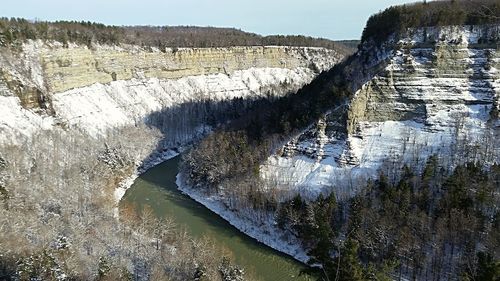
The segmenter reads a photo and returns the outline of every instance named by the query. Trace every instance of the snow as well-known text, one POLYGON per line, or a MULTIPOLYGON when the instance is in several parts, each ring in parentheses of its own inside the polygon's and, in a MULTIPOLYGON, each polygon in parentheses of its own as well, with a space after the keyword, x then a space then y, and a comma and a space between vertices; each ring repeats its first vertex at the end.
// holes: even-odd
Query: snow
POLYGON ((452 154, 453 146, 456 142, 456 129, 457 116, 466 115, 459 134, 466 136, 469 144, 480 144, 487 126, 488 114, 491 106, 461 104, 446 107, 436 108, 429 106, 429 117, 426 125, 413 121, 360 122, 361 134, 357 136, 349 136, 347 141, 325 145, 325 150, 329 152, 327 157, 319 161, 300 154, 289 158, 277 156, 272 156, 261 167, 260 172, 261 176, 270 186, 290 191, 292 194, 298 192, 305 196, 314 197, 321 192, 328 192, 333 190, 338 197, 343 198, 349 197, 356 193, 356 188, 362 187, 368 178, 372 178, 378 175, 378 171, 389 161, 393 160, 400 165, 406 163, 422 166, 426 159, 433 154, 446 155, 452 154), (359 163, 344 165, 339 161, 342 153, 351 154, 359 163))
MULTIPOLYGON (((87 46, 70 43, 64 48, 61 43, 53 41, 29 40, 22 45, 22 53, 4 49, 0 61, 2 70, 17 83, 39 90, 51 98, 56 115, 52 117, 39 117, 22 108, 19 101, 4 83, 0 80, 0 106, 2 114, 0 118, 0 144, 22 142, 21 137, 28 137, 41 128, 47 128, 51 124, 80 129, 95 137, 106 136, 107 131, 120 127, 134 125, 143 122, 145 117, 151 113, 167 108, 189 102, 224 101, 236 98, 250 99, 265 98, 269 95, 280 96, 296 90, 313 79, 318 74, 308 67, 285 68, 252 68, 236 71, 229 75, 221 74, 190 76, 177 79, 147 79, 138 75, 135 79, 116 81, 106 84, 94 84, 57 93, 50 92, 51 79, 65 79, 57 75, 49 78, 44 71, 44 56, 51 57, 51 52, 61 49, 88 49, 87 46)), ((319 69, 324 70, 334 65, 339 59, 340 55, 335 51, 321 48, 293 47, 276 47, 270 46, 264 48, 281 48, 289 55, 292 60, 296 59, 306 66, 313 64, 319 69)), ((123 52, 145 55, 151 52, 161 52, 156 48, 150 49, 132 45, 104 45, 96 44, 91 47, 97 56, 100 51, 123 52)), ((238 53, 242 48, 258 51, 264 47, 244 47, 217 48, 219 52, 238 53)), ((205 49, 182 48, 181 51, 195 53, 205 49)), ((253 60, 241 65, 260 65, 253 60)), ((43 114, 41 109, 37 114, 43 114)))
MULTIPOLYGON (((394 160, 398 163, 416 163, 421 166, 432 153, 450 154, 457 141, 457 135, 471 144, 480 144, 488 126, 489 114, 500 91, 500 81, 497 68, 484 69, 486 55, 484 51, 468 48, 468 44, 475 44, 483 34, 498 33, 498 27, 487 29, 476 29, 468 27, 451 27, 437 29, 427 28, 425 39, 423 29, 415 30, 412 35, 400 42, 414 44, 434 38, 442 42, 461 42, 457 52, 466 52, 468 57, 456 62, 467 66, 464 72, 456 72, 453 76, 437 75, 431 79, 426 77, 436 71, 431 61, 436 50, 429 48, 412 48, 409 54, 402 51, 393 52, 385 49, 377 49, 366 66, 368 72, 359 74, 355 70, 353 75, 364 75, 356 78, 354 84, 362 83, 360 92, 369 89, 369 79, 385 82, 395 92, 388 92, 381 103, 387 104, 395 111, 411 110, 409 101, 425 105, 425 115, 423 120, 393 120, 389 117, 382 121, 358 121, 359 132, 353 133, 344 139, 322 133, 315 139, 308 138, 293 144, 296 154, 290 157, 272 156, 261 166, 260 174, 267 184, 265 188, 277 188, 313 197, 319 193, 334 190, 338 197, 349 197, 369 178, 375 177, 380 169, 388 169, 387 160, 394 160), (390 63, 384 70, 391 74, 390 79, 377 75, 373 78, 371 68, 390 58, 390 63), (486 81, 471 78, 470 74, 491 75, 486 81), (406 77, 406 70, 413 70, 411 77, 406 77), (312 158, 308 156, 314 152, 321 157, 312 158)), ((286 89, 270 91, 274 96, 285 95, 287 90, 294 90, 311 81, 316 74, 308 68, 285 69, 281 68, 252 68, 236 71, 230 75, 221 74, 190 76, 174 80, 137 78, 129 80, 114 81, 108 84, 95 84, 54 94, 52 98, 56 117, 42 116, 22 107, 18 98, 9 94, 0 94, 0 144, 16 143, 30 137, 36 132, 53 128, 57 121, 82 130, 95 137, 105 136, 108 131, 115 128, 143 123, 146 116, 153 112, 190 102, 222 101, 237 98, 249 99, 266 98, 269 90, 279 86, 288 85, 286 89)), ((257 214, 254 210, 244 209, 233 211, 224 206, 224 199, 218 195, 208 196, 186 186, 182 180, 182 175, 178 175, 177 182, 179 189, 224 218, 241 231, 271 247, 288 254, 304 262, 308 259, 298 240, 293 237, 283 237, 283 232, 276 228, 272 214, 257 214)), ((178 151, 168 150, 156 153, 141 163, 137 163, 137 170, 122 182, 113 195, 117 203, 139 175, 147 169, 177 155, 178 151)), ((38 42, 23 46, 27 61, 36 66, 36 50, 38 42)), ((43 78, 41 69, 34 67, 29 73, 33 84, 43 88, 43 78)), ((134 47, 139 53, 140 47, 96 46, 121 51, 134 47)), ((191 137, 208 132, 202 125, 191 137)), ((305 55, 318 59, 312 50, 305 55)), ((492 62, 498 63, 498 59, 493 57, 492 62)))
POLYGON ((97 83, 90 86, 74 89, 54 95, 53 104, 58 116, 71 127, 77 127, 96 137, 105 134, 108 130, 118 127, 133 125, 138 122, 142 122, 144 117, 151 113, 156 112, 162 109, 190 102, 218 101, 229 100, 236 98, 255 99, 267 97, 268 92, 264 89, 286 84, 285 90, 281 87, 281 91, 272 91, 271 94, 277 96, 287 94, 286 90, 293 91, 312 80, 315 74, 309 68, 298 68, 293 70, 278 68, 251 68, 246 70, 236 71, 230 76, 223 74, 192 76, 184 77, 176 80, 144 79, 138 79, 115 81, 105 85, 97 83))
MULTIPOLYGON (((349 197, 356 193, 356 189, 362 186, 366 179, 377 176, 379 169, 392 160, 397 163, 408 163, 421 166, 429 156, 434 154, 445 155, 451 154, 455 138, 455 128, 447 125, 453 124, 455 112, 462 112, 462 107, 458 106, 457 111, 438 110, 428 121, 433 124, 428 126, 412 121, 360 122, 362 136, 352 136, 348 137, 349 146, 344 142, 326 145, 325 150, 331 151, 326 158, 319 161, 300 154, 289 158, 277 156, 272 156, 261 167, 260 172, 261 176, 270 187, 289 190, 292 194, 298 192, 305 196, 314 198, 321 192, 329 192, 332 188, 337 196, 341 198, 349 197), (358 163, 345 165, 339 161, 342 153, 348 153, 358 160, 358 163)), ((486 124, 485 120, 486 114, 482 106, 468 106, 469 118, 465 119, 462 131, 468 131, 469 143, 478 143, 482 141, 482 134, 486 124)))
POLYGON ((288 69, 274 68, 251 68, 246 70, 237 71, 230 76, 222 74, 191 76, 173 80, 151 78, 114 81, 108 84, 102 84, 96 83, 86 87, 79 88, 56 94, 52 98, 56 116, 45 116, 23 108, 18 97, 14 96, 6 90, 0 94, 0 144, 10 144, 19 143, 41 130, 50 130, 55 124, 60 123, 67 126, 80 129, 95 137, 105 136, 108 131, 116 128, 143 123, 146 116, 163 109, 190 102, 221 101, 237 98, 250 99, 265 98, 269 94, 266 90, 285 85, 276 91, 269 91, 273 95, 278 96, 283 95, 290 91, 296 90, 313 79, 315 75, 312 70, 305 68, 288 69))
POLYGON ((0 96, 0 110, 1 114, 0 119, 0 145, 19 143, 30 137, 36 132, 40 130, 49 130, 53 125, 54 121, 51 117, 42 116, 25 109, 21 106, 19 98, 12 96, 0 96))
MULTIPOLYGON (((129 80, 119 80, 104 84, 99 83, 58 93, 49 93, 56 116, 47 116, 22 107, 19 99, 4 86, 0 84, 0 145, 20 144, 28 140, 42 130, 54 130, 60 127, 71 134, 73 129, 80 130, 96 138, 106 141, 106 135, 115 129, 145 123, 145 118, 152 113, 188 103, 220 102, 238 98, 249 100, 281 96, 294 92, 312 80, 317 74, 311 68, 299 67, 293 69, 283 68, 252 68, 236 71, 229 75, 221 74, 189 76, 178 79, 136 78, 129 80)), ((205 197, 185 187, 179 181, 179 186, 193 198, 219 214, 245 233, 278 250, 289 254, 297 259, 305 262, 308 258, 297 239, 293 237, 284 237, 274 224, 274 217, 269 214, 262 214, 263 220, 259 225, 251 218, 255 218, 253 210, 240 210, 239 215, 224 208, 222 200, 216 197, 205 197)), ((30 41, 24 45, 19 59, 14 59, 22 65, 11 66, 8 60, 0 57, 0 63, 17 79, 24 85, 34 86, 43 92, 47 91, 40 55, 40 48, 62 48, 61 43, 53 42, 30 41)), ((161 142, 147 159, 136 163, 136 168, 132 174, 122 180, 114 192, 113 196, 116 206, 140 174, 150 168, 176 156, 185 148, 187 142, 182 142, 173 150, 164 150, 173 147, 161 147, 161 142)), ((321 52, 322 49, 304 48, 304 52, 298 52, 296 47, 288 50, 304 61, 314 64, 318 69, 325 69, 338 61, 338 55, 334 51, 321 52)), ((108 50, 140 53, 144 50, 136 46, 99 46, 91 46, 97 50, 108 50)), ((189 132, 187 138, 193 140, 211 131, 207 125, 201 124, 189 132)), ((69 43, 68 48, 88 48, 69 43)), ((119 214, 117 205, 113 211, 116 218, 119 214)))
POLYGON ((466 25, 462 26, 448 26, 434 27, 416 28, 408 30, 409 36, 401 40, 402 42, 420 43, 428 41, 433 41, 451 43, 456 43, 468 45, 471 44, 477 44, 481 38, 487 38, 498 39, 500 35, 500 27, 497 25, 487 25, 475 26, 466 25))
MULTIPOLYGON (((81 130, 96 138, 106 137, 107 133, 118 128, 135 125, 146 122, 145 118, 152 113, 191 102, 218 102, 239 98, 251 100, 273 96, 281 96, 295 91, 312 80, 317 75, 310 68, 299 67, 294 69, 282 68, 252 68, 236 71, 229 75, 221 74, 189 76, 178 79, 136 78, 129 80, 119 80, 104 84, 96 83, 85 87, 77 88, 51 95, 55 116, 47 116, 22 107, 19 99, 4 84, 0 85, 0 145, 20 144, 41 130, 53 130, 57 124, 67 128, 81 130)), ((12 65, 8 58, 0 61, 7 70, 23 84, 34 85, 39 89, 46 88, 40 60, 40 50, 46 48, 62 48, 58 42, 29 41, 23 45, 23 51, 19 60, 14 60, 20 65, 12 65)), ((176 151, 168 150, 163 152, 160 146, 149 158, 136 164, 137 168, 133 174, 123 180, 114 193, 115 202, 119 202, 138 175, 149 168, 177 155, 182 148, 178 146, 176 151)), ((317 50, 304 48, 305 60, 309 60, 318 65, 321 69, 337 60, 337 56, 327 57, 317 50)), ((137 46, 114 46, 98 45, 93 47, 99 50, 109 50, 119 52, 140 52, 145 51, 137 46)), ((192 130, 187 137, 192 140, 206 134, 212 129, 202 124, 192 130)), ((67 48, 87 48, 71 43, 67 48)), ((297 52, 296 48, 291 48, 289 52, 297 52)), ((114 210, 116 216, 119 210, 114 210)))

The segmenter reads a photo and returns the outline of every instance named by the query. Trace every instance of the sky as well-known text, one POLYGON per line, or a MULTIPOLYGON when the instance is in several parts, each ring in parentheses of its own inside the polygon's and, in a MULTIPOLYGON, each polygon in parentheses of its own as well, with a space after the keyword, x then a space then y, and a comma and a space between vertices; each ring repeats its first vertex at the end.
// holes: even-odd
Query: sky
POLYGON ((340 40, 347 39, 359 39, 366 21, 370 15, 392 5, 415 2, 419 0, 406 1, 402 0, 92 0, 8 0, 2 3, 0 16, 7 17, 20 17, 35 20, 81 20, 98 22, 110 25, 191 25, 203 26, 232 27, 264 35, 277 34, 296 34, 340 40))

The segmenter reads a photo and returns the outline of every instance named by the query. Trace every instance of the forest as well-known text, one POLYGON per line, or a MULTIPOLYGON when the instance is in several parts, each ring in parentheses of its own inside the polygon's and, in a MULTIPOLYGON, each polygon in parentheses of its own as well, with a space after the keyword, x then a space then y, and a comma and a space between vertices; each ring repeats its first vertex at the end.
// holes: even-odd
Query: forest
POLYGON ((353 48, 327 39, 296 35, 279 35, 263 36, 233 28, 202 27, 192 26, 110 26, 98 23, 82 21, 58 21, 54 22, 40 21, 32 21, 20 18, 0 18, 0 46, 11 46, 29 39, 34 40, 39 39, 47 41, 57 41, 66 46, 70 43, 75 43, 91 47, 92 44, 131 44, 146 47, 153 47, 162 50, 169 48, 191 47, 196 48, 242 46, 261 46, 268 45, 321 47, 351 53, 353 48))
POLYGON ((443 166, 446 161, 434 155, 430 158, 422 171, 407 166, 380 174, 378 179, 368 182, 354 198, 338 202, 334 192, 320 196, 314 200, 298 196, 284 201, 285 195, 264 189, 259 174, 260 164, 273 153, 280 153, 277 149, 293 135, 321 116, 326 109, 341 105, 350 94, 341 86, 343 82, 339 76, 338 67, 320 75, 317 79, 294 95, 271 101, 259 101, 254 109, 226 125, 202 140, 199 144, 184 155, 181 170, 185 173, 191 186, 211 193, 224 194, 229 208, 247 207, 276 214, 276 222, 285 234, 301 238, 304 248, 309 249, 310 264, 323 266, 325 280, 391 280, 409 277, 414 280, 498 280, 500 276, 500 262, 498 258, 500 251, 500 198, 498 191, 500 184, 500 169, 499 165, 487 166, 477 163, 464 163, 452 170, 443 166))
POLYGON ((393 6, 381 12, 370 17, 362 34, 361 42, 364 42, 371 38, 376 42, 380 43, 387 39, 390 35, 403 32, 409 28, 427 27, 436 26, 463 25, 496 24, 500 22, 500 2, 496 0, 439 0, 437 1, 427 1, 397 6, 393 6))
POLYGON ((500 262, 497 257, 500 250, 500 216, 498 187, 500 186, 500 166, 496 165, 486 167, 476 163, 469 163, 456 167, 450 174, 440 165, 438 157, 433 155, 428 161, 421 175, 405 165, 400 172, 402 176, 397 182, 391 182, 388 176, 381 173, 377 180, 369 182, 356 196, 345 202, 337 202, 333 193, 325 197, 321 195, 314 201, 303 200, 299 195, 288 201, 280 203, 277 214, 278 226, 297 235, 310 250, 311 264, 322 264, 326 280, 391 280, 409 277, 413 280, 498 280, 500 276, 500 262), (333 252, 338 253, 334 259, 329 255, 333 252))
MULTIPOLYGON (((301 238, 304 247, 309 250, 311 264, 321 264, 324 270, 324 280, 391 280, 409 277, 418 280, 498 280, 500 276, 500 262, 498 258, 500 250, 500 198, 498 191, 500 184, 500 165, 483 166, 479 163, 465 163, 450 171, 442 165, 442 160, 436 156, 430 157, 422 172, 405 166, 394 174, 380 174, 377 180, 368 182, 355 197, 338 203, 334 192, 320 196, 314 200, 297 196, 283 202, 283 195, 260 189, 263 185, 259 178, 259 166, 286 138, 269 128, 265 132, 255 128, 268 128, 264 126, 257 126, 255 121, 249 121, 247 127, 234 131, 219 131, 202 140, 200 144, 184 156, 182 171, 190 173, 188 179, 195 188, 209 188, 211 193, 224 193, 230 208, 250 207, 259 210, 276 213, 276 223, 285 234, 301 238)), ((275 122, 275 131, 286 132, 283 127, 287 120, 275 122)))
POLYGON ((148 207, 139 211, 136 206, 121 206, 119 217, 115 215, 116 204, 113 193, 118 184, 135 169, 134 161, 146 158, 155 147, 149 140, 159 138, 158 133, 144 125, 137 127, 120 129, 110 133, 105 142, 74 130, 64 131, 60 129, 40 132, 29 141, 17 146, 5 147, 0 154, 0 280, 240 280, 246 274, 241 268, 231 262, 231 255, 226 251, 216 247, 212 241, 205 239, 194 239, 184 230, 167 218, 159 220, 148 207))

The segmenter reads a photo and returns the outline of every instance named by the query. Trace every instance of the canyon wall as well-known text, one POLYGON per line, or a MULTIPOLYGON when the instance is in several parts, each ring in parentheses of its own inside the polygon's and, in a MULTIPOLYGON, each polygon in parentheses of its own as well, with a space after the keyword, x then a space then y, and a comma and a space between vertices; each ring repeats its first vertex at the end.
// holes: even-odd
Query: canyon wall
POLYGON ((153 49, 146 51, 136 47, 100 47, 93 49, 78 47, 48 49, 42 48, 41 54, 49 89, 54 92, 62 92, 74 88, 84 87, 97 82, 103 84, 118 80, 129 80, 133 78, 139 78, 178 79, 183 77, 200 75, 223 74, 230 75, 236 71, 252 68, 275 68, 294 69, 300 67, 322 70, 329 67, 336 59, 333 53, 329 59, 324 55, 329 52, 325 49, 280 47, 258 47, 202 48, 187 48, 159 50, 153 49))
MULTIPOLYGON (((295 91, 313 79, 318 72, 328 69, 343 57, 335 51, 317 48, 283 47, 242 47, 193 49, 185 48, 161 50, 128 45, 114 46, 97 45, 87 46, 74 45, 64 46, 57 42, 30 41, 15 49, 3 48, 0 53, 0 110, 3 114, 0 118, 0 143, 19 143, 35 131, 52 129, 56 127, 65 129, 72 128, 83 131, 94 137, 104 137, 110 130, 147 123, 152 128, 166 129, 165 119, 160 120, 157 113, 171 108, 170 115, 188 111, 197 112, 191 127, 183 129, 182 136, 175 137, 176 132, 169 129, 169 133, 174 136, 174 144, 180 140, 187 141, 191 135, 208 130, 206 119, 211 118, 211 125, 222 122, 230 116, 218 116, 235 106, 242 112, 254 100, 281 96, 295 91)), ((183 124, 182 119, 173 120, 168 124, 183 124)), ((191 118, 185 114, 180 114, 185 118, 191 118)))
POLYGON ((261 177, 272 187, 312 195, 332 190, 342 197, 351 195, 369 178, 373 178, 380 172, 391 175, 405 164, 419 170, 430 155, 437 154, 443 165, 449 169, 456 164, 471 161, 494 163, 500 161, 499 139, 500 125, 498 118, 500 87, 500 55, 499 51, 500 27, 491 26, 459 26, 411 29, 401 38, 392 38, 378 45, 373 42, 365 42, 353 60, 344 70, 350 90, 354 93, 353 98, 345 105, 331 111, 303 134, 297 136, 282 149, 285 153, 273 156, 261 167, 261 177))

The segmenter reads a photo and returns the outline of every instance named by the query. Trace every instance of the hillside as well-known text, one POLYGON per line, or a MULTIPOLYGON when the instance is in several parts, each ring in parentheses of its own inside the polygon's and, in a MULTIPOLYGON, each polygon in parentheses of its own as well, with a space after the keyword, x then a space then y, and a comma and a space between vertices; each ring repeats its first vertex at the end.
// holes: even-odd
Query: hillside
POLYGON ((15 44, 29 40, 54 40, 64 44, 73 43, 90 46, 94 44, 128 44, 156 48, 160 50, 167 48, 198 48, 244 46, 285 46, 308 47, 318 47, 336 50, 345 54, 352 53, 355 48, 331 40, 298 35, 277 35, 263 36, 232 28, 203 27, 193 26, 108 26, 103 24, 90 22, 62 21, 51 22, 43 21, 31 21, 20 18, 0 18, 0 45, 4 46, 15 44))
POLYGON ((133 205, 117 210, 117 203, 140 173, 182 152, 182 162, 177 179, 179 189, 255 239, 308 264, 321 267, 321 280, 498 280, 500 276, 500 18, 499 1, 475 0, 467 1, 436 1, 391 7, 369 18, 361 40, 343 43, 300 36, 261 36, 234 29, 203 27, 120 27, 84 22, 32 22, 21 19, 0 19, 0 280, 233 280, 241 280, 243 271, 231 261, 224 249, 216 248, 212 242, 191 237, 168 219, 156 219, 151 209, 136 213, 133 205), (354 44, 358 51, 351 55, 354 44))
POLYGON ((500 3, 495 0, 439 0, 437 1, 409 4, 391 7, 381 12, 370 17, 363 32, 361 40, 363 43, 370 39, 378 43, 385 41, 389 36, 393 35, 404 34, 408 29, 430 27, 453 26, 498 24, 500 12, 500 3))

